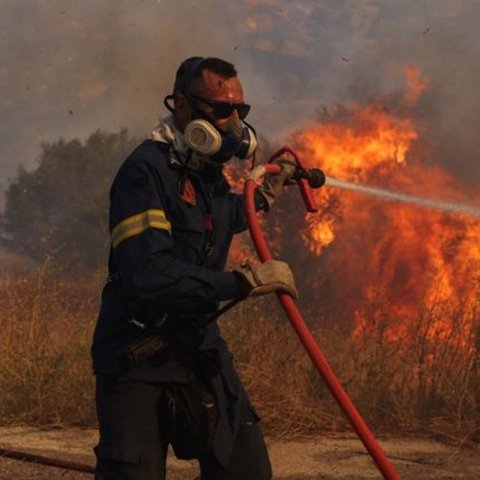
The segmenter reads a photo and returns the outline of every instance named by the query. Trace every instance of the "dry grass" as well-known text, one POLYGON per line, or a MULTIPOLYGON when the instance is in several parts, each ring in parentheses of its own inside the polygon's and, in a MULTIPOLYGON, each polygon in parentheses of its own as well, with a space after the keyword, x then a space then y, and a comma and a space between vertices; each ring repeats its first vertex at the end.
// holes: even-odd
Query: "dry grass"
POLYGON ((277 436, 292 435, 300 436, 327 429, 335 429, 344 422, 336 413, 331 400, 324 386, 320 383, 307 355, 274 298, 249 300, 238 307, 221 321, 222 331, 235 355, 235 360, 247 388, 268 432, 277 436))
MULTIPOLYGON (((459 307, 446 313, 437 307, 428 311, 406 330, 403 339, 387 340, 384 333, 388 317, 372 311, 371 324, 365 335, 355 338, 331 326, 316 327, 314 333, 331 365, 374 431, 419 431, 463 440, 474 435, 478 426, 480 398, 480 365, 477 349, 467 350, 457 339, 470 331, 468 341, 480 344, 478 311, 459 307), (457 329, 448 336, 433 336, 429 328, 437 315, 448 315, 457 329)), ((35 276, 1 281, 0 314, 0 423, 95 425, 92 378, 89 351, 92 331, 97 312, 101 281, 99 276, 67 283, 54 279, 45 265, 35 276)), ((349 430, 347 425, 274 298, 246 301, 220 320, 221 328, 234 353, 241 375, 262 418, 266 432, 278 436, 300 436, 326 430, 349 430)))
MULTIPOLYGON (((311 328, 317 341, 337 376, 368 423, 375 431, 392 432, 417 432, 462 441, 480 436, 480 342, 478 308, 470 303, 453 306, 439 304, 426 309, 416 322, 405 322, 402 336, 392 339, 386 333, 391 319, 383 313, 386 305, 372 306, 368 331, 355 337, 333 326, 311 328), (439 319, 453 327, 438 333, 439 319)), ((325 430, 346 430, 350 428, 316 370, 312 365, 290 325, 273 300, 262 300, 244 304, 222 321, 223 331, 236 355, 236 359, 247 387, 262 416, 268 431, 277 435, 307 434, 325 430)))
POLYGON ((0 347, 0 419, 2 423, 33 423, 37 424, 56 423, 79 425, 92 424, 95 418, 92 401, 93 396, 93 380, 91 372, 89 354, 91 332, 96 308, 96 298, 91 285, 98 282, 83 280, 68 285, 52 278, 46 265, 30 278, 2 280, 1 286, 2 294, 0 302, 0 327, 2 332, 0 347))

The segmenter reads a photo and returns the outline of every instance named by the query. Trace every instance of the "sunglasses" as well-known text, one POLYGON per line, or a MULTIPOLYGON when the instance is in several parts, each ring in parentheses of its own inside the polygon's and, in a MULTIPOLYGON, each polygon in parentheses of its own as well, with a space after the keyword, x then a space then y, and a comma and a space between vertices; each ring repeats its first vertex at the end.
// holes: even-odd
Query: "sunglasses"
POLYGON ((192 94, 187 95, 195 101, 198 101, 206 104, 212 108, 212 112, 213 116, 217 119, 223 119, 229 117, 236 110, 238 114, 239 118, 243 120, 248 114, 250 109, 250 105, 243 103, 234 103, 218 101, 209 100, 199 96, 192 94))

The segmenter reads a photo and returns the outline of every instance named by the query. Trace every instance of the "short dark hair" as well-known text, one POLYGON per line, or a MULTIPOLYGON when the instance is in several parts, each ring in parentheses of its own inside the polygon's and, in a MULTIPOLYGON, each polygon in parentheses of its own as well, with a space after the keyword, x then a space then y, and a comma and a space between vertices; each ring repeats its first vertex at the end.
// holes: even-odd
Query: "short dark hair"
POLYGON ((193 80, 200 77, 203 70, 208 70, 226 78, 237 77, 237 72, 233 64, 219 58, 213 57, 191 57, 182 62, 176 73, 176 75, 173 93, 188 93, 191 84, 193 80))

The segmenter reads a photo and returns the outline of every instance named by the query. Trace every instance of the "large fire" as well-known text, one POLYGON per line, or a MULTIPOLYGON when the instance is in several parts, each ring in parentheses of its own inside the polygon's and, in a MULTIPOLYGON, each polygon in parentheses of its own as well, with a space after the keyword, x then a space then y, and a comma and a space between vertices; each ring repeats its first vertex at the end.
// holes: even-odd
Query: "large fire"
MULTIPOLYGON (((434 341, 446 340, 465 351, 469 351, 475 336, 473 322, 480 294, 480 220, 462 213, 444 213, 413 204, 400 203, 328 186, 314 191, 320 212, 305 215, 305 221, 298 223, 298 209, 292 208, 292 193, 288 192, 273 215, 264 225, 271 247, 278 252, 282 251, 295 259, 302 257, 296 281, 317 295, 308 294, 313 304, 318 296, 322 305, 330 303, 330 311, 347 311, 353 324, 353 336, 371 335, 381 330, 385 340, 404 340, 420 334, 434 341), (333 288, 326 292, 321 290, 321 278, 336 277, 333 288), (299 234, 308 253, 300 252, 301 246, 292 235, 294 228, 304 228, 299 234)), ((321 168, 328 177, 357 184, 373 186, 426 198, 476 204, 480 199, 463 187, 451 174, 430 162, 424 162, 430 155, 412 113, 412 108, 428 85, 428 81, 412 66, 406 69, 406 92, 396 106, 386 108, 381 98, 369 105, 355 105, 320 119, 295 135, 294 147, 306 166, 321 168)), ((255 262, 255 255, 244 237, 235 241, 230 259, 232 264, 246 260, 255 262)), ((238 190, 247 172, 245 165, 243 171, 227 170, 228 179, 238 190)))
MULTIPOLYGON (((451 338, 455 334, 461 344, 469 345, 472 324, 459 327, 458 310, 473 312, 478 301, 480 273, 480 221, 467 215, 443 213, 327 187, 316 191, 321 214, 307 215, 307 227, 303 233, 304 244, 315 256, 324 254, 335 245, 332 253, 347 296, 354 290, 361 300, 354 309, 355 334, 366 333, 375 322, 372 316, 371 305, 383 299, 383 309, 388 308, 389 321, 385 328, 385 337, 392 339, 406 338, 410 324, 427 312, 435 312, 435 319, 429 322, 427 336, 451 338)), ((312 125, 296 135, 296 147, 307 166, 322 168, 328 176, 345 181, 376 186, 437 199, 472 200, 450 174, 437 167, 428 166, 413 154, 420 137, 415 122, 409 115, 409 109, 417 100, 428 83, 415 68, 409 67, 406 73, 407 92, 398 108, 385 109, 379 101, 367 106, 357 106, 312 125)))

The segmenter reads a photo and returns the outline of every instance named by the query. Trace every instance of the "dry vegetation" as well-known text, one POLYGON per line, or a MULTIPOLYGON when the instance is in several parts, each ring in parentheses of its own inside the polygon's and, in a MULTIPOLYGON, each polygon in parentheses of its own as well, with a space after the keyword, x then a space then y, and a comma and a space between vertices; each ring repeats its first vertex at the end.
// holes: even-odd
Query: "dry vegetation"
POLYGON ((89 424, 94 422, 93 397, 93 385, 89 354, 91 332, 97 303, 96 279, 71 281, 67 284, 49 274, 47 264, 33 276, 16 279, 1 279, 0 318, 1 337, 0 351, 0 422, 5 423, 36 423, 89 424))
MULTIPOLYGON (((0 315, 0 422, 4 424, 21 423, 79 425, 94 425, 93 380, 90 368, 89 349, 102 280, 100 276, 65 282, 54 278, 45 265, 34 276, 1 280, 0 315)), ((374 431, 417 431, 459 439, 471 438, 476 433, 479 401, 478 354, 458 343, 458 334, 448 338, 432 337, 427 334, 432 317, 446 312, 428 311, 396 341, 386 340, 383 333, 388 317, 373 318, 368 333, 362 337, 353 338, 334 326, 322 326, 314 330, 315 335, 335 371, 374 431)), ((246 302, 221 320, 222 329, 231 346, 243 378, 262 417, 267 432, 276 435, 305 435, 324 430, 345 430, 349 428, 273 298, 246 302)), ((478 340, 478 332, 470 328, 479 321, 476 310, 459 310, 448 314, 457 316, 455 323, 461 331, 469 332, 478 340)))

